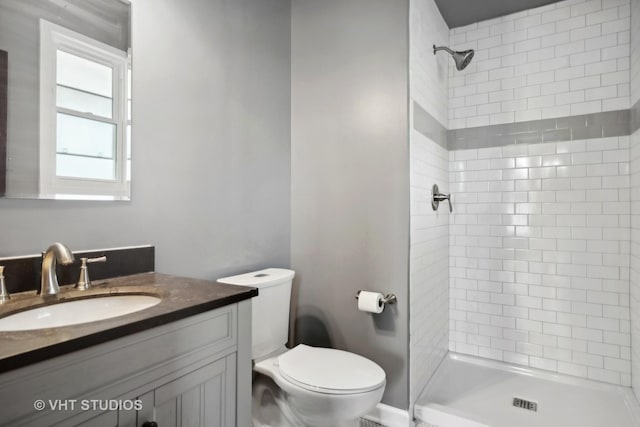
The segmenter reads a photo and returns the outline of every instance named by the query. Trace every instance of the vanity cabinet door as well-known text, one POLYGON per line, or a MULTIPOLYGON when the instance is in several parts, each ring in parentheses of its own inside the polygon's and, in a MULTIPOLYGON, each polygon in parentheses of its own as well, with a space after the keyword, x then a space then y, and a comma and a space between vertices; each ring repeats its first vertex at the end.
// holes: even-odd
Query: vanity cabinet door
POLYGON ((111 427, 119 425, 118 418, 118 412, 113 411, 111 412, 105 412, 101 414, 78 425, 84 427, 111 427))
MULTIPOLYGON (((52 424, 56 427, 121 427, 119 426, 125 427, 125 425, 119 422, 119 415, 118 411, 106 411, 92 418, 82 421, 78 421, 77 416, 52 424)), ((40 421, 44 424, 39 425, 45 425, 46 421, 40 421)))
POLYGON ((161 386, 139 397, 142 402, 142 408, 138 413, 138 427, 148 421, 155 421, 159 427, 224 427, 235 426, 235 406, 236 354, 234 353, 161 386))

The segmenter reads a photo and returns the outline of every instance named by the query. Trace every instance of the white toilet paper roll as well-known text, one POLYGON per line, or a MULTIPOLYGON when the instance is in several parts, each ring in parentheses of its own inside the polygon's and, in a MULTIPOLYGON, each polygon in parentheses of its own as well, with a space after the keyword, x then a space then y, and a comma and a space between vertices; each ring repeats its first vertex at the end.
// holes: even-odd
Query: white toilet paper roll
POLYGON ((384 305, 382 302, 383 296, 381 293, 365 291, 361 291, 358 296, 358 309, 362 311, 374 313, 380 313, 384 310, 384 305))

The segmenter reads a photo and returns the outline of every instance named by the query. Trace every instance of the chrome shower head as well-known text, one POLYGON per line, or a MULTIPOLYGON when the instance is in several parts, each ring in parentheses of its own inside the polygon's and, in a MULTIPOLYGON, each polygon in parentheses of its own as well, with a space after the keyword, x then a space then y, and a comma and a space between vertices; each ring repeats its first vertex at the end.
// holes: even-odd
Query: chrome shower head
POLYGON ((441 46, 443 47, 437 47, 433 45, 434 56, 438 50, 442 50, 446 51, 451 54, 455 62, 457 70, 460 71, 464 69, 468 65, 472 59, 474 55, 474 50, 472 49, 464 51, 453 51, 447 47, 441 46))

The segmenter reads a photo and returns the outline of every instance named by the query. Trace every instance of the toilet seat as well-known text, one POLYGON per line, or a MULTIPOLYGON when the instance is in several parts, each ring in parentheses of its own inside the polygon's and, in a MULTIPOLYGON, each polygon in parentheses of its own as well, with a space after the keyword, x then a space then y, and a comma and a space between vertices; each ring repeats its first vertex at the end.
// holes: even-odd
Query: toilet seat
POLYGON ((310 391, 329 394, 351 394, 368 392, 385 385, 385 371, 374 362, 364 357, 348 352, 334 349, 314 347, 301 344, 279 356, 277 360, 279 371, 284 379, 300 387, 310 391))

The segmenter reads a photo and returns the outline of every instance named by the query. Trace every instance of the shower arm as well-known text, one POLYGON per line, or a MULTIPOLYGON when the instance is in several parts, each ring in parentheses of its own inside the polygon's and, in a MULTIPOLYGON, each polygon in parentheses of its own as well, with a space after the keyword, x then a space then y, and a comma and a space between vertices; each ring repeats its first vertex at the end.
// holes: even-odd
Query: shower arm
POLYGON ((434 56, 438 50, 443 50, 447 52, 452 55, 454 54, 454 51, 449 48, 444 46, 438 47, 437 48, 435 44, 433 46, 433 50, 434 56))

